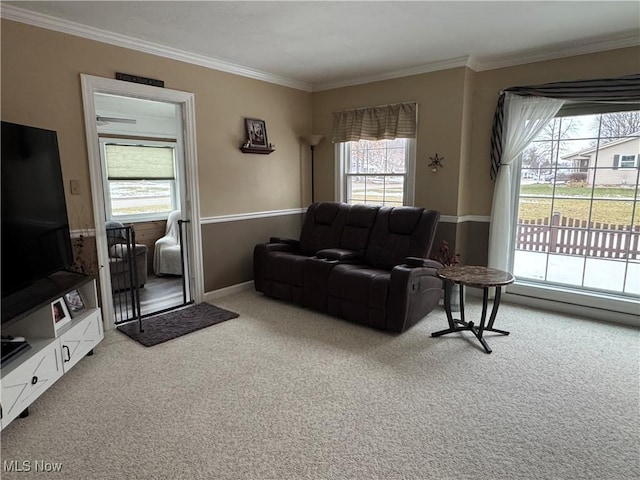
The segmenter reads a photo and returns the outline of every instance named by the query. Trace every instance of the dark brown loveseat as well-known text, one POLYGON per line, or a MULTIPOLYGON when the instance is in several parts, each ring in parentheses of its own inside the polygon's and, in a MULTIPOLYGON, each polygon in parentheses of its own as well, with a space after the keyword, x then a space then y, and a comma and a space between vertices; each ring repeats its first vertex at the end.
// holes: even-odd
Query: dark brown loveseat
POLYGON ((415 207, 383 207, 326 202, 312 204, 307 211, 299 240, 272 237, 268 243, 255 245, 254 254, 254 278, 256 290, 269 296, 330 313, 344 319, 377 328, 401 333, 424 317, 438 304, 443 282, 435 275, 441 264, 427 259, 439 218, 439 212, 415 207))

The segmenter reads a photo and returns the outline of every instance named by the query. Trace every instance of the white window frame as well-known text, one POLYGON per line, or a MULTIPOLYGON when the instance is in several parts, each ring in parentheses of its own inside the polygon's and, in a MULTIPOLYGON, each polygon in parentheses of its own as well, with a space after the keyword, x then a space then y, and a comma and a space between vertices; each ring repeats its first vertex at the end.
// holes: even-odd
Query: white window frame
MULTIPOLYGON (((177 158, 176 158, 178 146, 177 142, 167 141, 158 141, 143 139, 137 140, 114 138, 110 137, 108 138, 100 138, 100 146, 102 174, 105 203, 105 213, 107 221, 118 221, 124 223, 130 223, 163 220, 166 220, 168 212, 158 212, 137 214, 122 216, 114 216, 112 212, 111 191, 109 183, 106 161, 106 145, 111 144, 134 146, 169 147, 174 150, 174 180, 163 180, 149 179, 149 181, 158 182, 169 182, 171 190, 172 204, 172 210, 181 210, 181 196, 179 191, 180 179, 180 169, 176 168, 177 158)), ((128 180, 116 180, 125 182, 128 180)))
MULTIPOLYGON (((533 307, 549 308, 549 301, 553 305, 553 309, 573 314, 579 314, 613 322, 638 326, 638 312, 637 299, 631 295, 621 295, 614 292, 600 291, 593 289, 583 289, 579 287, 549 282, 538 282, 528 279, 516 278, 516 282, 506 287, 504 299, 509 301, 533 307)), ((514 164, 519 172, 515 179, 517 183, 514 188, 514 207, 512 225, 514 232, 517 227, 519 195, 522 172, 522 154, 514 164)), ((584 112, 588 114, 609 113, 609 110, 600 111, 584 112)), ((511 256, 509 269, 513 271, 514 254, 511 256)), ((555 116, 575 116, 572 114, 564 115, 560 113, 555 116)), ((635 155, 637 168, 639 155, 635 155)), ((617 168, 624 168, 620 165, 622 156, 620 155, 620 163, 617 168)), ((618 110, 610 110, 612 113, 618 110)))
MULTIPOLYGON (((415 182, 416 148, 416 139, 407 137, 405 149, 405 173, 393 174, 397 176, 404 175, 405 179, 403 193, 403 206, 413 206, 415 202, 415 182)), ((347 183, 346 179, 347 175, 346 168, 349 155, 349 142, 341 142, 335 144, 334 156, 335 160, 335 200, 339 202, 347 202, 347 183)))
POLYGON ((638 155, 634 154, 625 154, 620 156, 619 164, 618 168, 621 169, 630 169, 637 168, 638 166, 638 155), (633 163, 630 165, 623 165, 623 161, 631 161, 629 160, 630 158, 633 163))

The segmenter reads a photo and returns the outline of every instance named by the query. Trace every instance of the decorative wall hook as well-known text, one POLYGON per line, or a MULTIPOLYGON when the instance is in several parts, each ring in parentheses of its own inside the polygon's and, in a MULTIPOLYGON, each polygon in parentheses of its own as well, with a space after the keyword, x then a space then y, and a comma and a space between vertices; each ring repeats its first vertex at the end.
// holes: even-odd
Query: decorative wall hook
POLYGON ((429 157, 430 161, 431 160, 429 164, 428 165, 432 172, 437 172, 438 167, 442 168, 444 166, 442 162, 444 159, 444 157, 439 157, 437 153, 436 153, 434 157, 429 157))

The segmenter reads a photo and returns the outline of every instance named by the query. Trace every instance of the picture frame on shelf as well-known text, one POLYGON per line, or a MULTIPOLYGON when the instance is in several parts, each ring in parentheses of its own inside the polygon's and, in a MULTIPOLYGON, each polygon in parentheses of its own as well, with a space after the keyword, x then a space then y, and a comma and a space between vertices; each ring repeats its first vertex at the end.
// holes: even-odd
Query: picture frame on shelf
POLYGON ((265 121, 263 120, 251 118, 245 118, 246 137, 248 142, 248 147, 253 148, 260 148, 269 149, 269 144, 267 138, 267 134, 265 121))
POLYGON ((83 299, 78 289, 74 289, 66 293, 64 296, 65 303, 72 318, 74 318, 87 308, 83 299))
POLYGON ((54 322, 54 326, 56 330, 63 326, 71 321, 71 316, 69 312, 64 299, 61 297, 51 303, 52 318, 54 322))

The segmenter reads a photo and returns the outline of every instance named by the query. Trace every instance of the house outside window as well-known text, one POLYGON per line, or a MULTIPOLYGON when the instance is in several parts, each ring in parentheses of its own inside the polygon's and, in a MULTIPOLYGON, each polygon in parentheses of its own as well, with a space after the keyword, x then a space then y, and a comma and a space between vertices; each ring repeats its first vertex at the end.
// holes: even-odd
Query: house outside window
POLYGON ((513 272, 520 282, 587 293, 598 296, 611 295, 627 298, 637 298, 640 293, 640 199, 638 157, 640 153, 640 134, 633 125, 625 130, 625 118, 640 118, 640 111, 633 112, 593 114, 555 117, 527 148, 520 158, 522 171, 519 189, 517 218, 515 222, 515 246, 513 272), (613 133, 605 127, 612 124, 619 128, 613 133))
POLYGON ((410 139, 398 138, 399 139, 371 141, 367 140, 345 142, 338 145, 338 155, 340 162, 339 200, 351 204, 359 203, 374 205, 396 206, 409 205, 413 204, 413 164, 414 140, 410 139))
POLYGON ((149 221, 167 218, 168 213, 179 208, 179 194, 176 179, 176 144, 172 142, 162 142, 148 141, 132 143, 110 139, 101 141, 104 174, 105 208, 108 220, 127 221, 149 221))

